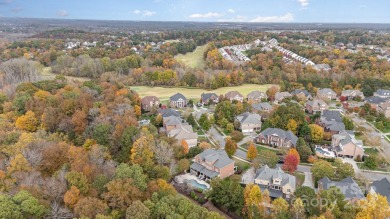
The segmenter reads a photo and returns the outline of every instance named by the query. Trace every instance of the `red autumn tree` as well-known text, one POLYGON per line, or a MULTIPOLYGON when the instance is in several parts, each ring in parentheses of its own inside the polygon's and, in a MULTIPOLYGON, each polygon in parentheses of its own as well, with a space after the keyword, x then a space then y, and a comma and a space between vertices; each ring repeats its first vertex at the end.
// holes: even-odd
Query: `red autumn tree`
POLYGON ((300 159, 299 154, 296 149, 292 148, 294 149, 290 149, 285 159, 284 163, 282 167, 282 169, 291 173, 295 172, 297 169, 297 167, 299 164, 300 159))

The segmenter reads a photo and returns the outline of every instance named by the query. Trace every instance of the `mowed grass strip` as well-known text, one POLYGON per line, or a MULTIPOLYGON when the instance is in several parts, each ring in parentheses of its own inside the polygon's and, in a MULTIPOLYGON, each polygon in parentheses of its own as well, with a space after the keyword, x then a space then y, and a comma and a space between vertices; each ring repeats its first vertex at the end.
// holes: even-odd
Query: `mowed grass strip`
POLYGON ((251 84, 244 84, 244 85, 232 87, 227 87, 219 88, 215 90, 208 90, 197 88, 173 87, 160 87, 138 86, 131 86, 130 88, 135 91, 139 94, 141 98, 147 96, 154 96, 158 97, 162 101, 167 100, 173 95, 177 93, 181 93, 188 99, 199 100, 202 93, 207 93, 212 92, 218 95, 224 94, 230 91, 237 91, 241 93, 245 97, 251 92, 255 90, 265 91, 272 85, 268 84, 263 85, 251 84))
POLYGON ((194 52, 190 52, 185 54, 186 55, 180 54, 174 57, 179 62, 183 63, 187 66, 192 68, 196 68, 203 69, 205 66, 205 62, 203 58, 203 55, 207 48, 207 45, 202 45, 204 46, 198 46, 195 50, 194 52))

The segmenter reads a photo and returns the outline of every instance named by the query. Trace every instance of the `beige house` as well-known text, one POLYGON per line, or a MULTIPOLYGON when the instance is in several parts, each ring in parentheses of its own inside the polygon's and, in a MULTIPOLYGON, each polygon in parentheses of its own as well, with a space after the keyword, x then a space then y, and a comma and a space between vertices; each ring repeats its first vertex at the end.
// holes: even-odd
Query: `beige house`
POLYGON ((332 136, 332 141, 331 145, 334 151, 338 157, 346 157, 355 159, 358 157, 362 158, 364 154, 363 144, 362 141, 356 139, 352 131, 346 131, 344 130, 339 133, 332 136))
POLYGON ((154 106, 156 109, 159 108, 160 101, 158 100, 160 99, 155 96, 147 96, 141 99, 141 106, 142 110, 143 110, 147 112, 151 111, 151 110, 154 106))
POLYGON ((271 198, 275 198, 282 197, 288 199, 294 194, 296 187, 296 181, 295 176, 286 173, 279 167, 275 169, 270 168, 266 165, 256 171, 256 174, 254 179, 254 183, 258 185, 262 191, 268 190, 271 198))
POLYGON ((275 103, 278 103, 282 101, 283 99, 292 97, 292 95, 288 92, 277 92, 275 95, 275 103))
POLYGON ((179 123, 175 128, 170 130, 171 131, 167 131, 167 136, 175 138, 178 142, 180 142, 184 139, 187 143, 189 148, 197 146, 198 142, 197 143, 198 135, 195 131, 194 133, 192 126, 188 124, 184 123, 179 123))
POLYGON ((377 111, 384 114, 386 118, 390 118, 390 102, 386 102, 379 104, 377 108, 377 111))
POLYGON ((177 117, 173 115, 167 117, 163 117, 163 126, 166 132, 168 132, 174 129, 184 121, 179 117, 177 117))
POLYGON ((323 100, 335 100, 337 98, 337 94, 332 90, 329 88, 326 88, 322 89, 318 89, 317 93, 317 97, 323 100))
POLYGON ((343 90, 341 94, 342 97, 346 97, 348 101, 349 100, 352 100, 358 97, 360 97, 361 100, 364 100, 364 96, 363 92, 362 92, 358 90, 343 90))
POLYGON ((267 99, 268 97, 266 93, 261 91, 253 91, 247 95, 248 102, 253 103, 258 103, 262 101, 262 99, 267 99))
POLYGON ((317 98, 311 101, 307 101, 306 104, 306 111, 309 113, 315 113, 324 111, 329 109, 329 106, 321 99, 317 98))
POLYGON ((234 119, 240 123, 240 130, 244 133, 252 133, 258 131, 262 130, 261 129, 262 122, 261 121, 261 116, 258 114, 246 112, 244 113, 239 115, 234 119))
POLYGON ((225 150, 207 149, 194 157, 194 163, 190 167, 191 173, 195 175, 201 179, 203 179, 207 181, 212 179, 216 177, 225 178, 233 175, 235 171, 234 162, 233 160, 229 158, 225 150))
POLYGON ((225 94, 225 98, 231 101, 235 100, 239 102, 243 102, 244 98, 242 94, 241 94, 237 91, 229 91, 229 92, 225 94))

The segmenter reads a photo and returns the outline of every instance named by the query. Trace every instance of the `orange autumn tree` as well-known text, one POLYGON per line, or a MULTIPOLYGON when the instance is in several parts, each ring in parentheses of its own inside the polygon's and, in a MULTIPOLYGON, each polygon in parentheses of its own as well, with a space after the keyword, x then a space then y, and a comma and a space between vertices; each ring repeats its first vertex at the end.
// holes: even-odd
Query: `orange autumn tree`
POLYGON ((258 153, 256 148, 254 144, 252 143, 254 142, 251 142, 248 148, 247 154, 247 158, 250 160, 252 160, 256 158, 257 157, 257 153, 258 153))
POLYGON ((30 132, 35 132, 37 129, 39 123, 36 117, 35 118, 35 113, 31 111, 27 111, 26 114, 20 117, 16 120, 16 124, 15 124, 17 128, 30 132))
POLYGON ((184 138, 181 142, 181 146, 183 147, 183 153, 186 154, 189 152, 189 148, 188 144, 185 140, 184 138))
POLYGON ((298 151, 294 148, 293 148, 289 150, 284 162, 282 169, 291 173, 295 172, 297 170, 297 166, 298 166, 300 161, 300 157, 298 151))
POLYGON ((75 186, 71 186, 71 188, 65 193, 64 198, 64 203, 71 208, 79 201, 80 197, 80 190, 75 186))

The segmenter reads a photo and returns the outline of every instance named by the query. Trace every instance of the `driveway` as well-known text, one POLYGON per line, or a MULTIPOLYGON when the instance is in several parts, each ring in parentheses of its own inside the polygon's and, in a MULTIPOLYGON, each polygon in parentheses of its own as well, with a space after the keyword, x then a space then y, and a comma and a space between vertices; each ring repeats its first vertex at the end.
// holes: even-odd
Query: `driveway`
POLYGON ((225 147, 225 140, 224 136, 223 136, 216 130, 214 126, 211 126, 210 131, 209 129, 208 133, 210 136, 211 137, 220 145, 222 149, 225 147))
POLYGON ((355 161, 353 159, 349 158, 346 158, 342 159, 343 164, 344 163, 348 163, 351 164, 355 172, 355 173, 359 173, 360 171, 360 170, 357 165, 355 161))
POLYGON ((311 172, 304 172, 305 176, 305 179, 303 184, 301 185, 304 186, 309 187, 314 189, 314 186, 312 174, 311 172))
POLYGON ((247 160, 247 152, 244 151, 239 148, 238 148, 235 153, 234 156, 238 157, 242 159, 247 160))

